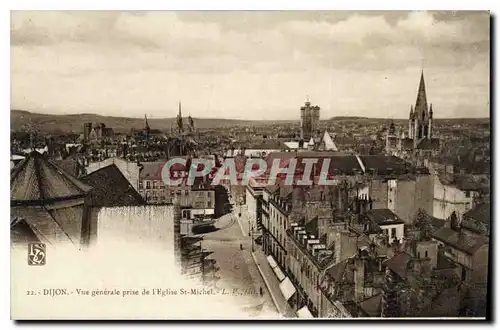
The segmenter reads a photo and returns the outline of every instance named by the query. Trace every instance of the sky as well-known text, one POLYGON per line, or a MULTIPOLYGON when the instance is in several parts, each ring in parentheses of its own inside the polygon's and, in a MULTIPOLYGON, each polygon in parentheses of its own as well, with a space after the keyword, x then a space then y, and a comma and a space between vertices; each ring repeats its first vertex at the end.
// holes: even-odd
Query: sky
POLYGON ((199 118, 227 118, 260 120, 299 119, 299 109, 307 98, 321 107, 321 119, 337 116, 359 116, 385 118, 408 118, 410 105, 415 104, 421 71, 424 70, 428 101, 432 103, 435 118, 469 117, 489 117, 490 81, 490 18, 488 12, 439 12, 267 11, 228 12, 214 11, 154 11, 148 12, 76 11, 72 12, 50 11, 33 12, 15 11, 11 15, 11 108, 43 113, 60 114, 92 113, 113 116, 165 118, 176 116, 180 100, 184 114, 199 118))

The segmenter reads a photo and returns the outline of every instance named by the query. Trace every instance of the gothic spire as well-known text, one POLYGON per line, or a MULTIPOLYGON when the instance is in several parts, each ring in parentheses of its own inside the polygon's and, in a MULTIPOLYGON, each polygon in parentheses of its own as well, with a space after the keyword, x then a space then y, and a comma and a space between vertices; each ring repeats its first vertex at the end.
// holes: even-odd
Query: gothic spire
POLYGON ((147 116, 145 113, 145 129, 148 130, 150 129, 147 118, 147 116))
POLYGON ((181 103, 179 100, 179 107, 177 119, 177 123, 179 131, 180 132, 182 133, 183 131, 183 122, 181 108, 181 103))
POLYGON ((416 103, 415 106, 415 112, 417 115, 417 117, 421 117, 423 113, 427 114, 428 113, 428 109, 427 102, 425 85, 423 69, 421 72, 421 76, 419 86, 416 103))

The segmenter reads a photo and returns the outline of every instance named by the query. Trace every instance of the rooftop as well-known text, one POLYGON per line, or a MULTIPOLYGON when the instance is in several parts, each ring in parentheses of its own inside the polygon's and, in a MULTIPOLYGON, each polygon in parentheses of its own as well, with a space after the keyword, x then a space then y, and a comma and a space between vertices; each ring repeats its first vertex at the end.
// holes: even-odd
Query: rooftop
POLYGON ((440 241, 457 249, 470 255, 472 255, 480 248, 488 243, 488 239, 484 237, 473 237, 469 235, 463 234, 452 229, 448 228, 441 228, 434 232, 431 236, 435 239, 440 241))

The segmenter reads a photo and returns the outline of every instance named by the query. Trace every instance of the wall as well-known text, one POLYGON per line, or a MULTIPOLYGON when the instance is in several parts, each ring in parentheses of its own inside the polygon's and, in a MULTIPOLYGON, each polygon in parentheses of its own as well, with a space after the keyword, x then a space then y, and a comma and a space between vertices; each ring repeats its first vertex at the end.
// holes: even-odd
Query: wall
POLYGON ((95 228, 91 229, 91 232, 95 233, 93 243, 97 245, 112 242, 125 242, 151 244, 161 244, 167 248, 173 250, 174 240, 173 206, 157 206, 149 205, 147 206, 107 207, 99 209, 97 216, 97 220, 94 224, 95 228))
POLYGON ((437 176, 434 177, 434 188, 433 211, 432 215, 437 218, 442 219, 448 219, 454 211, 455 211, 459 219, 467 211, 471 209, 473 204, 473 193, 471 192, 468 198, 466 192, 452 186, 442 184, 437 176))
POLYGON ((426 253, 427 251, 427 256, 430 260, 430 264, 432 268, 437 266, 438 252, 438 245, 436 241, 420 241, 416 243, 416 249, 415 253, 417 257, 424 258, 425 258, 426 253))
POLYGON ((422 176, 417 176, 416 180, 415 197, 415 212, 419 209, 423 209, 429 215, 433 213, 433 204, 432 202, 434 194, 433 195, 434 179, 432 175, 420 175, 422 176))
POLYGON ((295 279, 305 292, 315 308, 319 311, 321 302, 321 295, 320 290, 317 289, 320 282, 320 273, 314 262, 310 258, 309 254, 305 253, 292 239, 288 239, 291 253, 289 253, 288 261, 289 267, 295 279))
POLYGON ((269 206, 269 225, 268 229, 271 235, 271 241, 275 240, 272 244, 272 250, 276 260, 280 266, 284 269, 286 269, 285 261, 286 255, 286 249, 287 239, 286 228, 288 228, 288 217, 284 214, 274 205, 270 201, 269 206))
POLYGON ((379 180, 373 180, 370 185, 370 195, 372 199, 373 203, 372 208, 375 209, 386 209, 388 204, 388 198, 387 194, 388 188, 387 182, 383 182, 379 180))
POLYGON ((398 202, 397 197, 397 184, 398 180, 388 180, 387 189, 388 187, 387 195, 388 193, 388 203, 387 208, 394 212, 395 212, 395 206, 398 202))
POLYGON ((404 224, 396 224, 394 225, 388 225, 380 226, 381 228, 382 229, 387 231, 389 238, 389 244, 393 244, 391 243, 396 239, 401 242, 401 240, 404 236, 404 224), (392 234, 392 229, 396 229, 395 238, 392 234))
POLYGON ((416 181, 410 180, 398 180, 397 185, 396 199, 397 203, 396 202, 394 213, 399 217, 406 223, 411 223, 416 212, 416 196, 415 192, 416 186, 416 181))
POLYGON ((474 255, 473 260, 473 264, 472 281, 476 283, 487 283, 488 279, 488 273, 489 251, 489 244, 484 244, 474 255))
POLYGON ((251 225, 255 228, 257 227, 257 222, 256 224, 257 216, 257 206, 258 192, 250 191, 253 188, 247 187, 246 188, 246 204, 247 206, 245 214, 246 213, 247 220, 249 220, 251 225), (255 196, 251 193, 257 194, 255 196))

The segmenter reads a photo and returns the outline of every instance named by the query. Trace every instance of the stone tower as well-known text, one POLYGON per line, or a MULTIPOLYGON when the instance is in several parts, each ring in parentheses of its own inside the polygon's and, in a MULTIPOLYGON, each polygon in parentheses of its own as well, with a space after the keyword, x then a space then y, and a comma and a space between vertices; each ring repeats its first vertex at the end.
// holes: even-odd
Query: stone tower
POLYGON ((305 103, 305 105, 301 107, 301 135, 300 137, 302 141, 309 141, 318 130, 319 129, 320 107, 316 105, 317 106, 312 106, 309 98, 305 103))

